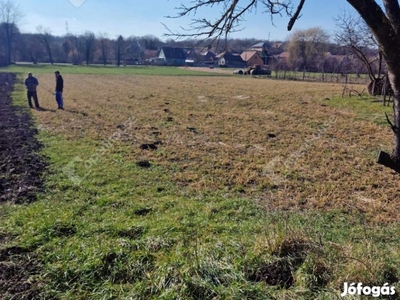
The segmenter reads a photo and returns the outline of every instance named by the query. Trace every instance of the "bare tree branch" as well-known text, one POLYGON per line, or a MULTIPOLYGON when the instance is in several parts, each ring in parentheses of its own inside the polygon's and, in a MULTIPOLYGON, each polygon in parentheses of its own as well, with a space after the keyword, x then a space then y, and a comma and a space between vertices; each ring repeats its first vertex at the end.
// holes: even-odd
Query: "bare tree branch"
POLYGON ((49 28, 43 28, 43 26, 39 26, 37 27, 38 37, 40 41, 44 46, 46 50, 49 57, 50 62, 53 66, 53 58, 52 54, 51 43, 53 39, 53 37, 49 28))
POLYGON ((297 8, 295 13, 291 19, 290 20, 287 28, 289 32, 292 28, 296 21, 299 17, 299 15, 302 9, 305 2, 305 0, 301 0, 297 8))
POLYGON ((366 24, 362 19, 352 14, 349 14, 344 10, 341 15, 334 19, 335 23, 337 29, 335 33, 335 39, 338 44, 347 48, 358 58, 367 69, 370 80, 373 81, 377 79, 373 71, 372 66, 374 62, 366 56, 370 53, 372 48, 378 48, 376 40, 371 35, 371 33, 366 24))
MULTIPOLYGON (((288 16, 292 16, 291 11, 292 9, 291 0, 208 0, 197 0, 192 1, 192 5, 188 6, 182 4, 176 8, 179 11, 176 16, 167 16, 167 18, 175 18, 186 17, 190 15, 196 15, 199 10, 207 7, 212 8, 219 5, 223 6, 221 15, 214 20, 203 18, 198 18, 192 19, 189 28, 180 28, 185 33, 179 32, 174 32, 169 29, 167 25, 163 24, 167 31, 167 32, 164 36, 171 36, 179 38, 192 37, 200 37, 211 38, 213 41, 218 40, 222 37, 226 38, 231 33, 242 30, 239 26, 245 19, 245 15, 256 9, 259 3, 266 8, 265 12, 271 15, 271 22, 272 20, 272 16, 277 14, 281 15, 284 13, 288 16)), ((292 18, 298 19, 300 12, 305 0, 300 0, 301 2, 295 14, 292 18)))
POLYGON ((397 128, 390 120, 387 113, 385 112, 386 119, 391 128, 394 133, 398 132, 397 131, 397 128))

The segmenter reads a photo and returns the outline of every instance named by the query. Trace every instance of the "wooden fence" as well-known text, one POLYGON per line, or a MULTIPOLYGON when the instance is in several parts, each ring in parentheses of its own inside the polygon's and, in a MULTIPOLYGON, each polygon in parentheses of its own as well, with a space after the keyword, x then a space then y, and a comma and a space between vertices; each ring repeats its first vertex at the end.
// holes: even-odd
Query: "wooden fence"
POLYGON ((368 75, 364 74, 354 74, 332 73, 310 72, 283 71, 273 71, 271 77, 271 78, 283 80, 296 80, 300 81, 321 82, 339 83, 346 84, 363 84, 367 85, 370 81, 368 75))

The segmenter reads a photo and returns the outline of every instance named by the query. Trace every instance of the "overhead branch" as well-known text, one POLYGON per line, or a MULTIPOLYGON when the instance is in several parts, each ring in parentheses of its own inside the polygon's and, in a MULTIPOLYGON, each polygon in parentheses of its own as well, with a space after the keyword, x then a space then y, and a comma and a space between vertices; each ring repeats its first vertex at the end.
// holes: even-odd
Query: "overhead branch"
POLYGON ((181 5, 181 6, 177 8, 180 11, 177 16, 174 17, 168 16, 168 18, 177 18, 185 16, 191 14, 189 13, 193 13, 195 14, 199 8, 206 6, 212 6, 216 4, 223 3, 227 0, 210 0, 206 1, 202 0, 203 1, 198 1, 196 5, 195 3, 193 6, 188 7, 182 4, 181 5))
MULTIPOLYGON (((178 12, 176 16, 167 16, 167 18, 177 18, 186 17, 191 15, 196 16, 197 12, 203 8, 211 8, 215 6, 222 5, 223 7, 221 14, 214 20, 205 18, 194 18, 187 28, 181 28, 183 32, 174 32, 169 29, 167 25, 163 24, 167 31, 164 36, 171 36, 179 38, 192 37, 200 37, 211 38, 214 40, 218 40, 222 37, 226 37, 231 33, 242 30, 242 28, 238 28, 241 23, 245 21, 245 15, 255 9, 261 4, 266 8, 266 12, 272 16, 278 14, 285 14, 288 16, 292 16, 291 12, 292 8, 292 0, 208 0, 193 0, 189 6, 182 4, 176 8, 178 12)), ((301 0, 304 4, 305 0, 301 0)))
POLYGON ((370 80, 373 81, 377 79, 374 74, 373 70, 372 69, 371 63, 361 49, 354 45, 349 46, 352 48, 354 53, 363 63, 367 69, 370 80))
POLYGON ((288 24, 288 28, 287 26, 288 31, 292 31, 291 30, 294 25, 296 21, 299 17, 301 11, 305 2, 305 0, 300 0, 300 2, 297 8, 295 13, 291 18, 288 24))
POLYGON ((224 13, 214 21, 209 20, 205 18, 197 19, 193 19, 189 29, 181 28, 184 31, 189 33, 173 33, 164 23, 163 25, 169 31, 163 36, 174 36, 179 38, 186 37, 193 37, 206 36, 206 38, 210 38, 215 37, 216 40, 221 36, 227 36, 229 33, 236 32, 237 25, 242 21, 242 16, 257 4, 257 0, 251 0, 247 6, 243 8, 238 7, 239 0, 234 0, 228 5, 230 1, 224 0, 210 0, 208 1, 199 1, 194 5, 190 7, 182 5, 178 8, 180 11, 177 16, 174 17, 168 16, 168 18, 174 18, 186 16, 192 13, 195 14, 199 8, 207 6, 212 6, 223 3, 227 5, 226 9, 224 9, 224 13))
MULTIPOLYGON (((373 0, 366 0, 362 1, 356 0, 347 0, 348 3, 358 12, 361 17, 366 23, 375 37, 378 43, 382 48, 384 57, 386 62, 395 61, 397 58, 397 53, 392 51, 387 51, 388 49, 399 48, 400 44, 395 29, 392 25, 390 20, 388 16, 391 12, 385 13, 377 2, 373 0)), ((395 2, 392 0, 384 0, 387 2, 395 2)), ((385 7, 386 9, 389 7, 385 7)))

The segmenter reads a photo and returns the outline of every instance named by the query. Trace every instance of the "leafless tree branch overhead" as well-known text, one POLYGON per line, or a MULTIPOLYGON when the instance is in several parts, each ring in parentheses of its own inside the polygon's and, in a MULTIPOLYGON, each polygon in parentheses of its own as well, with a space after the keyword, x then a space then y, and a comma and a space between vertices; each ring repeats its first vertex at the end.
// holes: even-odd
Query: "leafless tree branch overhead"
POLYGON ((292 5, 292 0, 197 0, 191 2, 190 6, 182 4, 176 8, 178 12, 176 16, 168 16, 168 18, 177 18, 195 16, 202 10, 207 8, 212 9, 221 8, 221 12, 219 16, 214 19, 204 18, 193 18, 188 28, 181 28, 184 32, 173 32, 165 25, 168 32, 165 36, 174 36, 179 38, 184 37, 198 37, 213 38, 226 37, 231 33, 238 31, 238 27, 245 19, 246 14, 251 13, 257 9, 259 5, 265 9, 263 12, 270 14, 272 19, 272 15, 285 15, 291 17, 291 27, 298 18, 305 0, 301 0, 294 15, 292 15, 293 6, 292 5))

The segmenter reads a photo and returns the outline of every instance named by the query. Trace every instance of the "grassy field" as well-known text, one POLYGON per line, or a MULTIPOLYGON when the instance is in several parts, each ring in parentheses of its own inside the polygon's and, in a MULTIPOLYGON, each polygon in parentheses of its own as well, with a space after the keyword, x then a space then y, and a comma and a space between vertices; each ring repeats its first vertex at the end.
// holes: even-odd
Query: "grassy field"
MULTIPOLYGON (((399 187, 397 174, 374 163, 379 148, 390 152, 392 135, 385 123, 384 111, 392 111, 366 97, 341 98, 343 85, 280 81, 172 68, 33 67, 15 66, 4 70, 19 72, 21 80, 30 69, 40 80, 38 95, 43 111, 32 111, 51 167, 45 179, 46 190, 35 203, 28 205, 0 205, 0 235, 9 236, 2 248, 15 245, 35 250, 42 263, 41 273, 31 279, 43 288, 43 297, 63 299, 334 299, 339 297, 344 282, 361 282, 365 285, 382 285, 387 282, 399 289, 399 187), (65 111, 57 110, 53 93, 55 68, 60 69, 65 81, 65 111)), ((26 105, 23 88, 20 84, 13 96, 17 105, 26 105)))
POLYGON ((172 67, 163 67, 143 65, 129 66, 124 67, 124 66, 119 67, 110 65, 106 66, 93 65, 89 66, 62 64, 51 65, 47 64, 40 64, 36 65, 30 64, 16 64, 5 68, 10 72, 25 73, 30 71, 38 75, 45 74, 49 74, 58 69, 63 74, 80 74, 103 75, 107 76, 110 75, 157 75, 180 76, 189 76, 193 75, 200 76, 209 76, 216 75, 221 76, 221 74, 232 75, 232 71, 227 69, 222 69, 218 68, 214 69, 204 68, 199 68, 197 69, 189 67, 174 68, 172 67), (206 74, 204 69, 208 71, 206 74))

